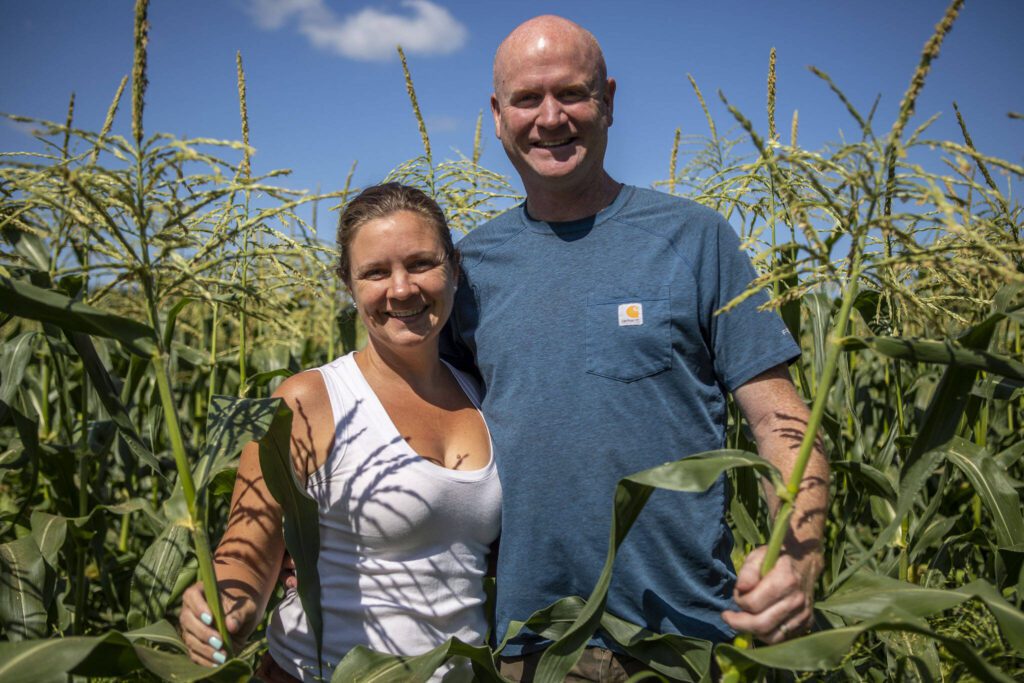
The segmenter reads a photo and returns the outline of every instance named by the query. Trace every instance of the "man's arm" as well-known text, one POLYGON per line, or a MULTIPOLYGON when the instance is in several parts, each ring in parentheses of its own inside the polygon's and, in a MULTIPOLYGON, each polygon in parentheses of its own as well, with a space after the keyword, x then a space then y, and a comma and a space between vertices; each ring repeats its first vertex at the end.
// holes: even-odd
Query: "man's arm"
MULTIPOLYGON (((729 626, 742 633, 749 633, 767 643, 776 643, 806 632, 812 623, 813 592, 817 578, 823 568, 822 549, 825 516, 828 506, 829 468, 819 439, 809 460, 799 490, 782 552, 774 568, 762 578, 760 570, 766 547, 758 547, 747 558, 738 574, 734 598, 740 610, 723 612, 723 618, 729 626)), ((793 385, 786 365, 778 365, 754 378, 735 390, 734 397, 753 433, 760 455, 778 468, 784 481, 788 481, 806 430, 809 412, 793 385)), ((766 479, 765 486, 772 518, 777 513, 780 503, 771 484, 766 479)))

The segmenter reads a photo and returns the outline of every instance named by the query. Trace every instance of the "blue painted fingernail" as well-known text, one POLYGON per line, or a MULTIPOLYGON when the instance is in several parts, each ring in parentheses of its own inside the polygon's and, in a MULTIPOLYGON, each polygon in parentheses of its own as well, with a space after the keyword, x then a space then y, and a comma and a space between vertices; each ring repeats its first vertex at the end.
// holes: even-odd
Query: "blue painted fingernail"
POLYGON ((204 612, 200 614, 200 619, 204 624, 208 626, 212 625, 213 620, 212 615, 208 612, 204 612))
POLYGON ((208 641, 209 645, 216 650, 221 649, 223 645, 223 641, 219 637, 215 636, 211 636, 208 641))
POLYGON ((215 651, 212 656, 213 660, 219 664, 224 664, 226 660, 225 654, 219 651, 215 651))

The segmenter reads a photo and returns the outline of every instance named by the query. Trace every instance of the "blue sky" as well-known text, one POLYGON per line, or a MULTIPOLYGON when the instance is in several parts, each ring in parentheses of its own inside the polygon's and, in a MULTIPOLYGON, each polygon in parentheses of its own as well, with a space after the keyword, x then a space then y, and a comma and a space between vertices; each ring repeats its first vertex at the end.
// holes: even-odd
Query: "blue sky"
MULTIPOLYGON (((392 45, 403 42, 437 158, 470 151, 477 112, 485 110, 483 165, 512 175, 487 113, 492 55, 498 43, 517 23, 543 12, 557 13, 581 23, 599 37, 618 91, 607 166, 616 179, 645 186, 665 177, 673 133, 706 134, 706 123, 685 77, 691 72, 709 100, 720 130, 735 127, 714 93, 720 89, 764 132, 766 78, 769 49, 778 48, 778 126, 787 140, 792 110, 800 110, 800 144, 813 148, 854 130, 849 114, 806 65, 824 69, 863 112, 881 95, 876 129, 888 130, 925 42, 946 8, 946 1, 857 0, 768 2, 661 0, 638 2, 587 0, 494 2, 482 0, 152 0, 146 130, 191 137, 240 138, 234 52, 241 51, 245 62, 255 171, 289 168, 294 173, 279 183, 295 189, 338 189, 352 161, 358 161, 356 184, 371 184, 403 161, 420 153, 419 137, 392 45)), ((133 4, 130 0, 56 1, 0 0, 0 111, 62 121, 70 92, 76 92, 76 126, 98 130, 120 78, 131 69, 133 4)), ((960 138, 950 102, 957 100, 980 151, 1024 163, 1024 122, 1007 118, 1008 111, 1024 112, 1024 3, 1019 0, 968 1, 928 79, 914 122, 942 113, 930 137, 960 138)), ((35 149, 25 127, 0 122, 0 151, 35 149)), ((129 107, 122 107, 118 129, 127 132, 129 107)))

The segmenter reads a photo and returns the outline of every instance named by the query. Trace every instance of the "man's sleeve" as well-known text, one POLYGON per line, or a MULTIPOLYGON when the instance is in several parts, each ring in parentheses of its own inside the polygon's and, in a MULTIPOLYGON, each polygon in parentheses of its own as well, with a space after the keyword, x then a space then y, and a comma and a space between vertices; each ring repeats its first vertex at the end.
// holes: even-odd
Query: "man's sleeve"
POLYGON ((714 313, 744 291, 755 278, 756 273, 734 230, 723 218, 718 227, 715 247, 708 251, 718 257, 707 261, 718 265, 717 269, 704 269, 701 289, 711 297, 710 306, 712 317, 709 324, 715 371, 725 388, 732 391, 763 372, 779 364, 793 362, 800 354, 800 348, 775 310, 757 310, 769 298, 765 291, 758 292, 727 312, 718 314, 714 313))

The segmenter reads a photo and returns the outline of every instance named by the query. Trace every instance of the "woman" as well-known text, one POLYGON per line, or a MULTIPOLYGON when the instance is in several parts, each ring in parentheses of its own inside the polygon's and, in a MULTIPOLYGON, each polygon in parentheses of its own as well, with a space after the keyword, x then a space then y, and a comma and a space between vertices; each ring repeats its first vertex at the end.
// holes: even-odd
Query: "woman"
MULTIPOLYGON (((366 347, 319 368, 289 377, 276 392, 294 412, 291 439, 293 464, 319 508, 321 549, 318 566, 322 592, 324 664, 336 665, 356 644, 395 654, 422 654, 454 636, 468 642, 482 642, 486 631, 482 585, 488 549, 499 531, 500 493, 488 432, 479 409, 479 393, 472 379, 439 360, 438 336, 450 314, 459 271, 457 255, 444 217, 438 205, 417 189, 391 183, 369 188, 351 202, 340 217, 338 273, 349 290, 369 337, 366 347)), ((216 551, 216 570, 230 634, 241 644, 260 620, 273 590, 284 550, 279 509, 261 478, 257 445, 248 444, 241 457, 227 530, 216 551)), ((290 590, 275 611, 268 631, 269 651, 256 674, 265 680, 308 680, 317 672, 316 647, 295 590, 290 590)), ((181 618, 182 635, 194 660, 211 666, 226 657, 198 583, 186 590, 181 618)))

